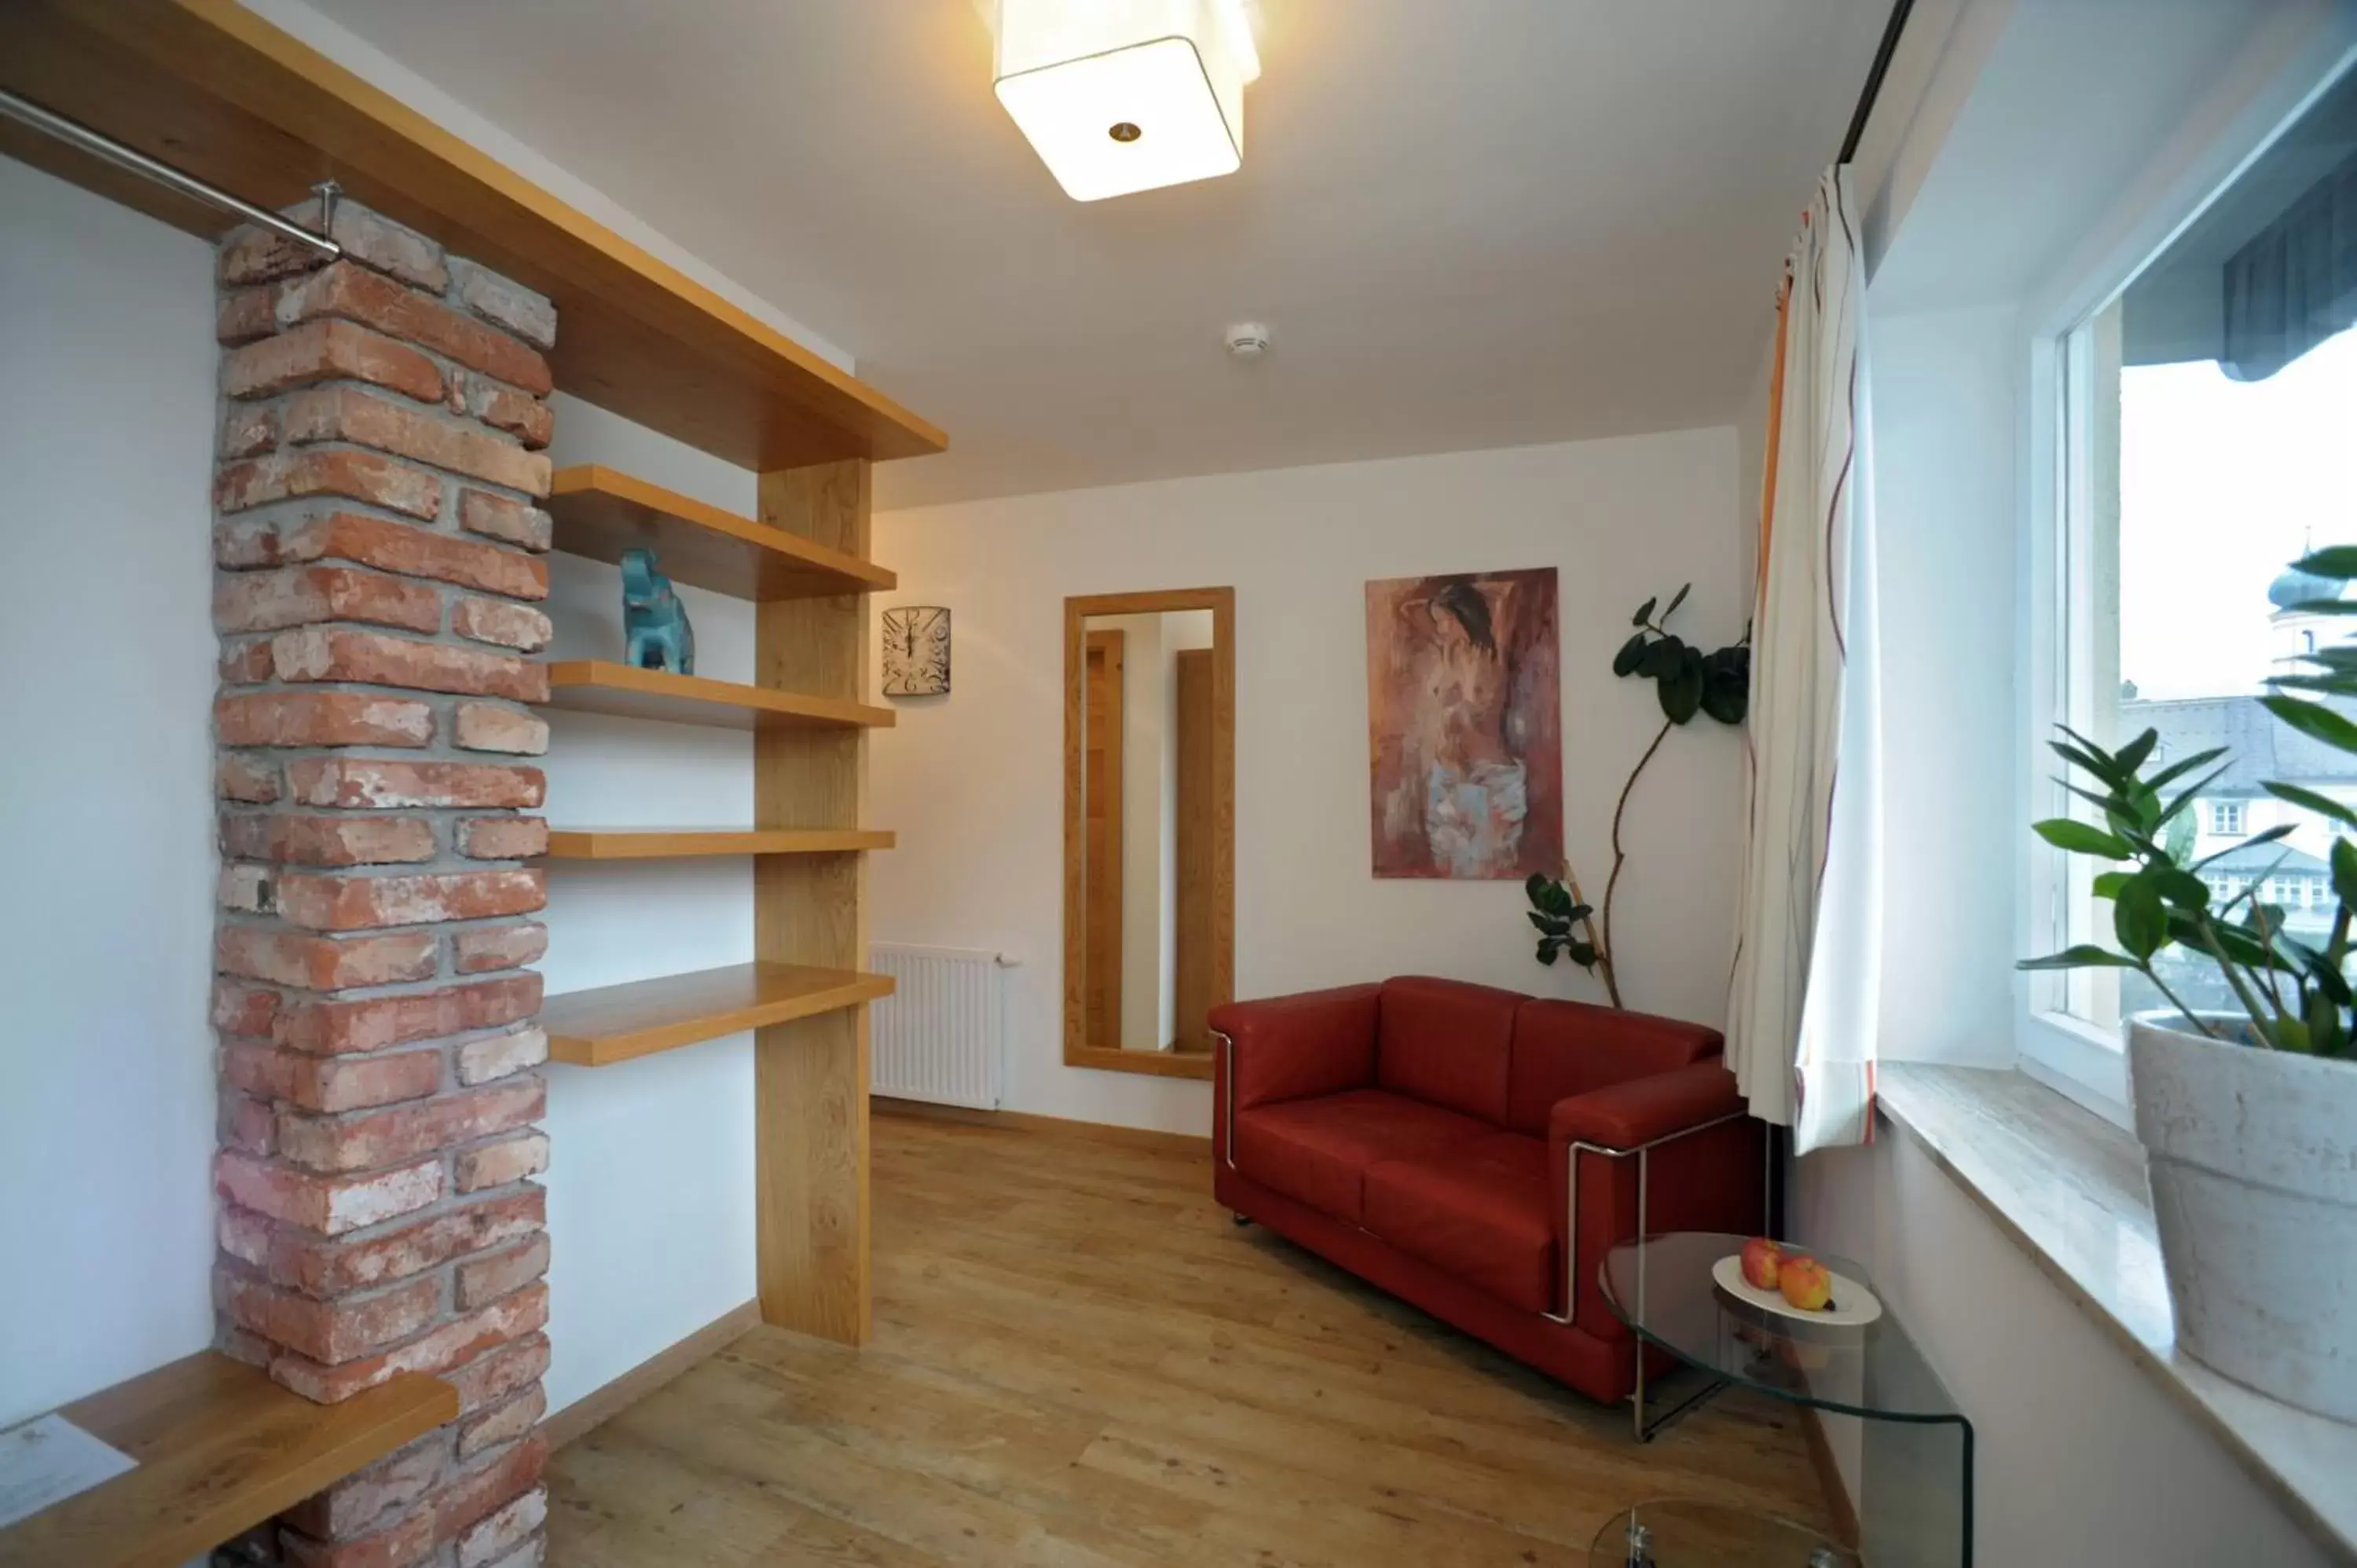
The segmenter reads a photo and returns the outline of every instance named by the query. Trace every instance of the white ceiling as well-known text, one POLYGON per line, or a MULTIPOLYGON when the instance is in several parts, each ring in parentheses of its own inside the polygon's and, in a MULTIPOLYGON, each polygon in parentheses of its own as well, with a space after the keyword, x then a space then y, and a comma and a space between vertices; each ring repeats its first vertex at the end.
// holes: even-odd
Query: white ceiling
POLYGON ((1760 360, 1777 267, 1816 175, 1836 150, 1890 0, 1257 0, 1264 77, 1247 91, 1244 170, 1223 179, 1082 206, 1065 199, 992 97, 988 30, 969 0, 312 0, 318 9, 855 356, 860 375, 951 432, 952 451, 881 470, 878 502, 893 507, 1191 474, 1681 428, 1730 421, 1760 360), (1254 365, 1224 356, 1222 328, 1243 318, 1269 324, 1275 348, 1254 365))

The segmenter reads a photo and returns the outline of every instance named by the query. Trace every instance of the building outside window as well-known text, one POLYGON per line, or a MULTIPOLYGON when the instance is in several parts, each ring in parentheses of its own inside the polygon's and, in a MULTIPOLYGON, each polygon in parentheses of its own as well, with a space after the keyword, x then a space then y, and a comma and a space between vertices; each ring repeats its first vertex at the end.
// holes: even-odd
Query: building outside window
MULTIPOLYGON (((2266 676, 2297 671, 2291 660, 2345 643, 2357 624, 2337 582, 2301 573, 2292 564, 2314 549, 2357 542, 2357 258, 2345 236, 2357 231, 2357 75, 2337 82, 2115 295, 2060 344, 2058 577, 2054 711, 2107 746, 2156 729, 2158 758, 2229 748, 2168 841, 2181 861, 2198 860, 2214 908, 2255 896, 2281 908, 2287 929, 2322 931, 2330 920, 2329 819, 2266 792, 2268 780, 2293 784, 2344 803, 2357 802, 2357 768, 2345 755, 2290 730, 2258 705, 2266 676), (2249 835, 2282 823, 2291 830, 2274 843, 2250 843, 2249 835)), ((2042 979, 2032 1005, 2109 1032, 2124 1016, 2164 1003, 2140 974, 2105 969, 2042 979)), ((2050 943, 2114 942, 2111 905, 2093 895, 2094 865, 2054 854, 2055 865, 2035 880, 2050 943)), ((2157 966, 2192 1007, 2232 1006, 2231 993, 2207 962, 2165 956, 2157 966)), ((2057 788, 2038 814, 2093 814, 2057 788)))

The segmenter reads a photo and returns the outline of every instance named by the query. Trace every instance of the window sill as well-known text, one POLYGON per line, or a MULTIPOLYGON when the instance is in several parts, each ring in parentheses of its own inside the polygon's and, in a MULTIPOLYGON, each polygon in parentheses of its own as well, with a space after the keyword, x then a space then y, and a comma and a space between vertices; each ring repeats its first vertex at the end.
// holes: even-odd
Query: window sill
POLYGON ((2357 1563, 2357 1429, 2291 1408, 2231 1381, 2178 1351, 2145 1179, 2143 1152, 2134 1136, 2018 1072, 1886 1062, 1878 1071, 1879 1105, 2129 1357, 2212 1434, 2311 1536, 2345 1562, 2357 1563))

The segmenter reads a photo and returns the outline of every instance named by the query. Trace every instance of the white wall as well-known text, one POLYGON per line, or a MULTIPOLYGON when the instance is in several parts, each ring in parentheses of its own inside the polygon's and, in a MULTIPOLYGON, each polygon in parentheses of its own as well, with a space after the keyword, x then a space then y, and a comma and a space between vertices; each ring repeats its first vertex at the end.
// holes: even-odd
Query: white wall
MULTIPOLYGON (((551 1362, 546 1386, 552 1411, 573 1402, 755 1296, 753 1046, 744 1034, 608 1068, 549 1067, 551 1362)), ((547 956, 542 966, 551 994, 753 960, 751 861, 723 858, 604 865, 550 862, 547 956)), ((551 711, 548 818, 554 826, 749 826, 754 816, 751 736, 737 731, 551 711)), ((748 516, 756 511, 755 476, 572 398, 557 397, 552 456, 559 466, 595 461, 748 516)), ((611 566, 562 554, 551 555, 554 657, 621 658, 619 571, 611 566)), ((752 605, 679 585, 696 634, 697 674, 749 682, 754 671, 752 605)))
POLYGON ((10 1267, 0 1311, 0 1427, 210 1344, 214 1070, 208 1012, 213 908, 210 476, 216 407, 211 249, 205 243, 12 161, 0 162, 0 530, 10 585, 0 624, 0 859, 10 879, 0 926, 0 1254, 10 1267))
MULTIPOLYGON (((1419 972, 1587 998, 1599 988, 1583 973, 1538 967, 1515 883, 1374 881, 1370 873, 1363 583, 1407 575, 1555 565, 1561 575, 1566 838, 1584 882, 1601 893, 1614 797, 1660 720, 1651 687, 1611 678, 1609 665, 1638 602, 1695 582, 1676 625, 1716 644, 1739 634, 1746 599, 1730 542, 1737 457, 1734 432, 1721 430, 1178 480, 886 513, 877 520, 877 557, 901 574, 896 602, 946 604, 954 610, 953 695, 909 706, 872 744, 871 821, 899 832, 899 848, 875 857, 870 879, 877 940, 1003 950, 1023 961, 1008 973, 1008 1104, 1029 1112, 1196 1133, 1208 1127, 1208 1084, 1062 1067, 1060 1043, 1061 607, 1067 595, 1226 585, 1237 589, 1236 981, 1244 997, 1419 972)), ((1734 734, 1700 720, 1663 748, 1631 804, 1620 921, 1624 990, 1634 1006, 1715 1023, 1721 1019, 1730 939, 1738 750, 1734 734)))
POLYGON ((2017 811, 2021 751, 2016 704, 2015 388, 2020 367, 2012 311, 2000 307, 1872 317, 1870 390, 1881 618, 1886 855, 1882 1053, 1889 1059, 1996 1067, 2011 1066, 2015 889, 2010 875, 1990 875, 2027 832, 2017 811))

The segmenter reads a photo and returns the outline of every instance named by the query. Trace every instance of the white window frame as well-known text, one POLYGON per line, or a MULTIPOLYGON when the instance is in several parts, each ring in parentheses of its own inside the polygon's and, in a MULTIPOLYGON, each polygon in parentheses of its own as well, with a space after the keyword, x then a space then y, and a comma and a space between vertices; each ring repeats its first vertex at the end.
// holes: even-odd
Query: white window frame
POLYGON ((2214 835, 2242 835, 2247 831, 2244 824, 2246 820, 2245 802, 2239 800, 2219 800, 2209 802, 2211 820, 2208 831, 2214 835))
MULTIPOLYGON (((2083 624, 2074 627, 2065 609, 2093 594, 2085 539, 2072 539, 2072 521, 2083 521, 2089 509, 2086 473, 2069 457, 2086 447, 2088 410, 2072 407, 2066 394, 2076 358, 2083 381, 2090 347, 2077 328, 2126 283, 2124 274, 2109 286, 2082 288, 2048 313, 2043 329, 2032 333, 2029 358, 2024 506, 2027 680, 2020 703, 2026 759, 2019 821, 2022 897, 2018 949, 2025 956, 2056 950, 2066 937, 2072 868, 2068 860, 2028 833, 2028 822, 2067 812, 2069 800, 2052 781, 2058 764, 2046 744, 2072 716, 2070 680, 2073 642, 2085 643, 2083 624)), ((2127 1121, 2128 1088, 2122 1039, 2068 1011, 2069 975, 2031 972, 2018 976, 2016 1049, 2021 1070, 2124 1125, 2127 1121)))
MULTIPOLYGON (((2068 799, 2052 782, 2057 761, 2045 744, 2071 716, 2072 654, 2087 667, 2085 617, 2068 618, 2067 605, 2088 602, 2094 567, 2084 532, 2089 512, 2086 465, 2070 458, 2086 451, 2089 411, 2069 406, 2072 358, 2090 351, 2081 328, 2109 302, 2341 75, 2357 64, 2345 55, 2327 62, 2311 58, 2285 63, 2234 112, 2212 122, 2201 147, 2165 146, 2059 274, 2030 296, 2021 315, 2018 448, 2019 648, 2025 658, 2016 706, 2023 762, 2017 788, 2017 950, 2024 955, 2052 951, 2072 869, 2068 858, 2028 832, 2029 822, 2065 812, 2068 799)), ((2123 1038, 2066 1011, 2068 974, 2035 972, 2015 975, 2015 1048, 2020 1070, 2123 1126, 2132 1126, 2123 1038)))

